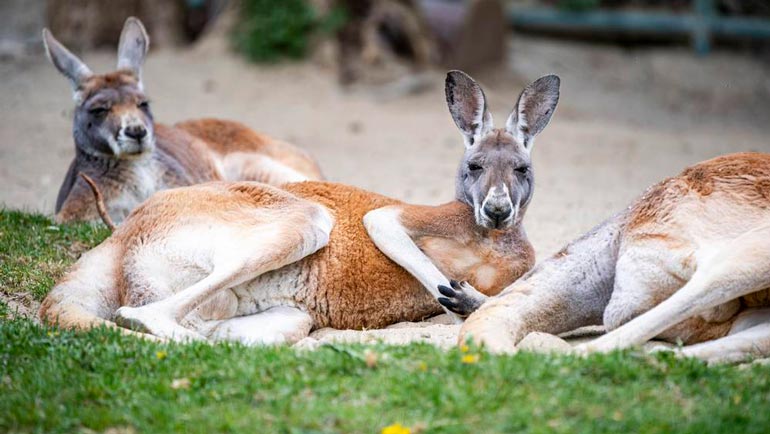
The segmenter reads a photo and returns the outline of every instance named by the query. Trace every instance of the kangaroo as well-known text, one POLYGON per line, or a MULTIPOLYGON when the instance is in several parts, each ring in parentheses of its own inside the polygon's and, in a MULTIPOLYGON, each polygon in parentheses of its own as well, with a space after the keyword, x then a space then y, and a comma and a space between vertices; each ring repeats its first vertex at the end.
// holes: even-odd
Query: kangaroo
POLYGON ((531 330, 557 334, 587 325, 603 324, 610 332, 577 348, 577 352, 602 352, 641 344, 653 338, 686 344, 678 353, 714 362, 739 361, 753 357, 770 355, 770 170, 770 154, 740 153, 720 157, 697 164, 652 187, 629 207, 600 225, 547 260, 495 297, 489 298, 474 289, 472 283, 457 283, 442 286, 442 304, 460 315, 471 314, 461 329, 461 342, 469 338, 485 344, 493 351, 511 352, 531 330))
POLYGON ((46 297, 39 312, 40 319, 66 327, 121 326, 162 338, 175 339, 234 340, 250 344, 297 342, 314 328, 331 327, 342 329, 380 328, 399 321, 418 320, 441 312, 436 285, 448 283, 448 278, 468 280, 490 296, 518 278, 534 264, 534 252, 521 223, 533 193, 533 175, 530 156, 534 138, 547 125, 559 99, 559 78, 544 76, 524 89, 504 128, 495 129, 481 87, 463 72, 451 71, 445 80, 448 109, 464 137, 465 151, 456 176, 456 199, 440 206, 411 205, 346 185, 312 181, 285 184, 281 189, 255 182, 212 183, 159 192, 137 208, 107 240, 84 255, 46 297))
POLYGON ((142 66, 149 47, 149 39, 142 24, 138 19, 131 17, 126 20, 119 42, 117 70, 103 75, 95 74, 77 57, 68 50, 45 28, 42 33, 46 52, 53 65, 70 81, 74 91, 75 108, 73 131, 76 153, 59 191, 55 210, 57 222, 95 220, 99 218, 90 187, 77 175, 82 172, 94 180, 103 194, 106 208, 111 219, 119 223, 139 204, 159 190, 217 180, 252 180, 278 185, 288 182, 324 179, 317 164, 306 152, 289 144, 256 133, 240 123, 213 119, 187 121, 171 126, 155 123, 142 81, 142 66))

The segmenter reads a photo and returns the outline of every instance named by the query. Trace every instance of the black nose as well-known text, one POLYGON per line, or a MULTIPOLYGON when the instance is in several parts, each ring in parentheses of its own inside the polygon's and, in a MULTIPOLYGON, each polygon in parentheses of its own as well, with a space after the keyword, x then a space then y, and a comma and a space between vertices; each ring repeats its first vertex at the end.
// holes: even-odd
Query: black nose
POLYGON ((145 127, 140 125, 134 125, 132 126, 125 127, 124 134, 128 137, 138 141, 142 140, 147 134, 147 131, 145 127))
POLYGON ((511 207, 506 204, 502 205, 492 205, 488 203, 484 206, 483 210, 486 216, 490 219, 495 223, 495 227, 498 227, 503 222, 511 216, 512 211, 511 207))

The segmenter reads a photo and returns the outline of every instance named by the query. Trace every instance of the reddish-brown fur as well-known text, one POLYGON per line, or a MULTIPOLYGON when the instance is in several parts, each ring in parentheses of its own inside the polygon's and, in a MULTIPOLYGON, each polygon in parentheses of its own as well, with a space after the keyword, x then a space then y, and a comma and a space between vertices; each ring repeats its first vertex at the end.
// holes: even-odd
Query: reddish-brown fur
MULTIPOLYGON (((335 224, 327 247, 301 261, 316 272, 317 290, 301 296, 319 327, 326 326, 337 328, 378 328, 400 321, 415 321, 442 312, 433 298, 415 278, 380 252, 371 240, 362 223, 364 215, 372 210, 401 202, 343 184, 305 182, 284 186, 286 190, 298 196, 326 206, 334 214, 335 224)), ((489 265, 496 267, 501 274, 492 285, 479 287, 489 295, 497 293, 530 268, 535 257, 528 243, 519 258, 514 254, 503 255, 502 251, 513 247, 506 231, 499 231, 498 240, 490 242, 485 240, 473 221, 472 208, 457 201, 435 207, 405 205, 403 224, 412 231, 448 239, 458 239, 481 254, 489 265)), ((479 283, 472 270, 452 269, 452 251, 424 251, 445 275, 454 279, 479 283)))
POLYGON ((678 203, 680 199, 691 192, 703 196, 710 196, 716 189, 727 193, 742 203, 763 208, 770 206, 770 155, 757 153, 740 153, 714 158, 685 169, 680 175, 665 180, 650 188, 632 207, 629 213, 627 226, 630 231, 649 224, 665 224, 668 214, 678 203))
POLYGON ((255 132, 240 123, 217 119, 200 119, 187 121, 175 124, 175 127, 183 130, 205 141, 213 151, 223 155, 235 152, 256 152, 266 155, 299 172, 305 174, 312 179, 324 179, 320 168, 315 160, 306 152, 286 143, 255 132))

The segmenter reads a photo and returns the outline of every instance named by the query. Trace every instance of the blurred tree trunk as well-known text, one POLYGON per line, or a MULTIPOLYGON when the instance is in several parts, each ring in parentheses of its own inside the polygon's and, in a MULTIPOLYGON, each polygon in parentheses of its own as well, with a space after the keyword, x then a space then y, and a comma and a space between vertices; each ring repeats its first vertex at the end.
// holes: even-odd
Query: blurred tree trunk
POLYGON ((132 16, 138 17, 144 24, 151 38, 151 46, 155 47, 179 44, 185 40, 185 23, 186 17, 184 0, 122 0, 118 1, 92 0, 47 0, 47 22, 54 35, 67 46, 77 51, 101 47, 115 47, 119 39, 121 29, 127 17, 132 16))
POLYGON ((45 0, 0 0, 0 57, 13 57, 38 52, 43 48, 40 42, 40 32, 44 24, 45 0))

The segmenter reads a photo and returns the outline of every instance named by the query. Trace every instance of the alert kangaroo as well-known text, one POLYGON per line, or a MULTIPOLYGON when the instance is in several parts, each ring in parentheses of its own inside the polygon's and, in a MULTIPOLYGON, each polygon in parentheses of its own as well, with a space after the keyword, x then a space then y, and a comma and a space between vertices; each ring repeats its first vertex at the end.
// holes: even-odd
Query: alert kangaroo
POLYGON ((543 263, 495 297, 488 299, 467 283, 440 288, 445 298, 439 301, 461 315, 471 314, 461 329, 461 340, 472 338, 487 345, 493 351, 513 352, 519 341, 532 330, 556 334, 587 325, 603 324, 610 332, 576 349, 580 352, 607 351, 641 344, 653 338, 686 344, 678 353, 714 362, 744 360, 752 357, 770 355, 770 154, 740 153, 720 157, 697 164, 652 187, 629 207, 600 225, 543 263))
POLYGON ((107 240, 83 256, 44 300, 39 315, 45 321, 68 327, 86 328, 101 324, 113 327, 119 325, 159 337, 177 339, 237 340, 246 343, 292 343, 304 337, 315 327, 378 328, 400 321, 420 319, 441 312, 436 287, 453 279, 466 279, 491 296, 515 280, 533 265, 534 254, 521 223, 533 193, 533 175, 530 158, 534 137, 545 128, 558 102, 560 80, 555 76, 542 77, 524 89, 504 128, 495 129, 481 87, 463 72, 451 71, 446 78, 446 95, 449 109, 464 138, 465 151, 456 176, 456 199, 440 206, 411 205, 346 185, 312 181, 286 184, 279 189, 259 182, 213 183, 159 192, 137 208, 107 240))
POLYGON ((48 57, 56 68, 69 79, 74 90, 75 109, 73 127, 76 154, 60 188, 56 205, 56 221, 61 222, 99 219, 91 189, 77 174, 83 173, 91 178, 102 192, 107 211, 112 220, 120 222, 139 204, 159 190, 217 180, 252 180, 278 185, 288 182, 323 179, 318 165, 306 152, 291 145, 256 133, 240 123, 213 119, 187 121, 171 126, 155 123, 142 80, 142 66, 149 47, 149 39, 141 22, 132 16, 126 20, 119 42, 117 70, 106 74, 94 74, 89 67, 57 41, 47 29, 43 29, 43 39, 48 57))

